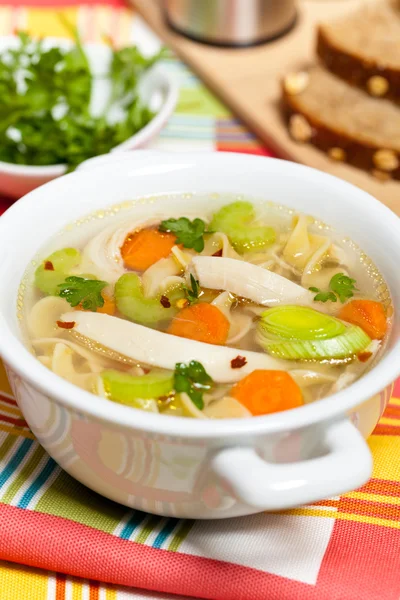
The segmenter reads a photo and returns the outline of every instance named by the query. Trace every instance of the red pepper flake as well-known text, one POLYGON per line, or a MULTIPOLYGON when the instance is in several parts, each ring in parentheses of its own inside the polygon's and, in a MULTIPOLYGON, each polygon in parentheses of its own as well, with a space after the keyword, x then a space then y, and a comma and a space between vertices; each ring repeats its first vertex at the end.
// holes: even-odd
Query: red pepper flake
POLYGON ((74 321, 70 322, 59 321, 59 320, 56 322, 58 326, 59 327, 63 329, 71 329, 75 326, 75 322, 74 321))
POLYGON ((222 257, 223 252, 222 248, 216 252, 211 256, 215 257, 222 257))
POLYGON ((52 262, 50 261, 45 261, 44 265, 44 269, 49 271, 53 271, 55 270, 52 262))
POLYGON ((171 303, 167 296, 162 295, 160 299, 160 301, 161 305, 165 308, 169 308, 171 307, 171 303))
POLYGON ((158 400, 165 403, 166 402, 170 400, 170 397, 168 396, 162 396, 156 399, 158 400))
POLYGON ((372 354, 371 352, 363 352, 359 354, 358 353, 358 357, 359 361, 364 363, 368 361, 371 358, 372 354))
POLYGON ((231 367, 232 369, 236 369, 241 368, 247 364, 247 360, 246 358, 241 356, 237 356, 237 357, 231 360, 231 367))

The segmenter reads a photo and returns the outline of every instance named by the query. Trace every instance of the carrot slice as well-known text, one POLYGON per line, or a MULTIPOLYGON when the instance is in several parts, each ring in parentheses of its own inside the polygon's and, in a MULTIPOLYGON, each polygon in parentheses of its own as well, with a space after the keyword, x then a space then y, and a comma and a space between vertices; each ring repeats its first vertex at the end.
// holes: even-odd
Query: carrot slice
POLYGON ((225 344, 229 333, 230 323, 223 313, 215 306, 207 303, 199 303, 182 309, 174 318, 170 324, 167 332, 173 335, 187 338, 198 341, 217 345, 221 345, 225 344))
POLYGON ((339 314, 339 318, 345 321, 361 327, 371 339, 381 339, 385 336, 387 329, 387 321, 385 311, 383 305, 378 302, 370 300, 353 300, 343 306, 339 314))
MULTIPOLYGON (((97 308, 96 312, 101 313, 107 314, 112 316, 115 314, 116 308, 115 302, 113 298, 107 295, 102 293, 102 296, 104 300, 104 304, 101 308, 97 308)), ((83 311, 85 310, 80 303, 79 305, 75 307, 75 310, 79 310, 83 311)))
POLYGON ((171 252, 172 248, 176 243, 176 236, 170 233, 166 233, 160 232, 155 229, 144 229, 127 236, 121 248, 121 254, 127 267, 133 270, 144 271, 159 260, 168 257, 171 252))
POLYGON ((235 398, 242 404, 255 416, 263 415, 295 408, 303 405, 303 400, 301 390, 289 373, 284 371, 264 370, 255 370, 240 381, 231 389, 229 395, 235 398))

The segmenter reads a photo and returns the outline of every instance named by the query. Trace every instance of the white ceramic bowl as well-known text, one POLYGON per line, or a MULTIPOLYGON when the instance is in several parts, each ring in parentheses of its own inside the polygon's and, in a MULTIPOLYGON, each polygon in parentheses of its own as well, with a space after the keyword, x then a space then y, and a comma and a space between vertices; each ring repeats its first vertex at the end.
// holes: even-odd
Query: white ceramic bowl
MULTIPOLYGON (((143 101, 154 111, 155 115, 151 121, 142 129, 119 145, 112 149, 111 153, 145 147, 160 131, 174 110, 178 99, 178 84, 161 65, 154 65, 141 79, 138 86, 138 92, 143 101)), ((12 198, 19 198, 43 184, 66 173, 67 166, 62 164, 43 166, 20 165, 0 161, 0 194, 12 198)), ((106 44, 85 44, 84 49, 87 56, 92 74, 96 76, 93 86, 90 107, 90 111, 93 116, 98 116, 103 110, 106 104, 110 89, 109 81, 103 79, 107 73, 111 58, 111 50, 106 44)), ((45 47, 60 47, 64 49, 71 47, 72 43, 65 38, 45 38, 45 47)), ((10 47, 17 47, 19 39, 15 36, 0 37, 0 53, 10 47)), ((155 50, 153 46, 147 44, 145 37, 139 47, 145 53, 150 49, 152 55, 155 50)))
MULTIPOLYGON (((95 161, 76 172, 56 180, 34 191, 18 202, 0 219, 0 353, 4 359, 15 396, 30 427, 49 454, 71 475, 99 493, 128 506, 164 515, 195 518, 222 518, 307 504, 361 486, 371 475, 371 457, 364 439, 371 433, 389 398, 391 384, 400 373, 400 343, 399 339, 400 287, 398 260, 400 253, 400 221, 394 214, 363 191, 331 176, 303 166, 279 160, 230 154, 168 154, 140 151, 95 161), (64 226, 88 213, 131 199, 176 192, 232 193, 276 201, 321 218, 352 238, 374 259, 390 287, 396 312, 395 321, 385 356, 373 370, 348 388, 326 399, 290 411, 244 420, 203 421, 149 414, 98 398, 64 381, 41 365, 22 343, 16 311, 17 290, 26 266, 45 241, 64 226)), ((137 205, 138 215, 152 212, 163 199, 137 205)), ((183 215, 192 199, 168 200, 170 210, 178 203, 183 215)), ((217 206, 223 200, 216 196, 204 203, 204 209, 217 206)))

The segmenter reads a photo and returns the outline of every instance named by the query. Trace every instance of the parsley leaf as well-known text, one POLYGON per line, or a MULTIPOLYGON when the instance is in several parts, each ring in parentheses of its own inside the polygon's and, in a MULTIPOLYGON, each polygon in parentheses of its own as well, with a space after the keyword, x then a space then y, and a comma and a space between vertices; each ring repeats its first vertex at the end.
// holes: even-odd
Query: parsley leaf
POLYGON ((211 389, 213 382, 212 378, 207 373, 201 363, 196 361, 190 361, 189 364, 181 363, 177 363, 175 366, 174 379, 174 388, 177 393, 186 393, 190 398, 198 409, 201 410, 204 408, 203 394, 211 389))
POLYGON ((134 95, 140 76, 164 56, 164 49, 152 57, 147 58, 142 55, 136 46, 130 46, 114 51, 111 66, 112 92, 111 101, 119 99, 123 105, 127 105, 134 95))
POLYGON ((90 157, 106 153, 142 129, 153 118, 153 112, 140 98, 137 91, 140 76, 160 58, 161 54, 148 58, 144 57, 135 46, 113 51, 108 72, 104 77, 110 82, 110 99, 102 114, 94 116, 89 112, 93 86, 99 78, 91 72, 88 60, 77 31, 64 19, 60 18, 75 38, 75 44, 68 50, 58 47, 46 48, 42 41, 34 39, 24 32, 19 32, 19 46, 0 52, 0 161, 17 164, 36 165, 67 164, 69 170, 73 170, 78 164, 90 157))
POLYGON ((68 276, 64 282, 58 285, 60 297, 66 299, 69 304, 73 307, 81 305, 84 310, 89 310, 95 312, 104 305, 104 299, 101 292, 108 284, 104 281, 93 279, 87 279, 75 276, 68 276))
POLYGON ((197 252, 201 252, 204 248, 204 236, 206 225, 204 221, 198 218, 191 221, 187 217, 182 217, 178 219, 173 218, 162 221, 159 227, 159 231, 171 232, 176 235, 178 244, 182 244, 186 248, 192 248, 197 252))
POLYGON ((336 293, 342 303, 346 302, 350 298, 354 295, 356 280, 349 277, 342 273, 338 273, 332 277, 329 285, 331 290, 336 293))
POLYGON ((187 286, 183 286, 183 289, 187 298, 189 302, 189 304, 193 304, 197 302, 199 298, 200 294, 200 292, 199 281, 194 278, 193 274, 190 274, 190 280, 191 288, 187 286))
POLYGON ((336 295, 332 292, 323 292, 317 288, 315 287, 310 287, 309 290, 317 293, 318 294, 314 297, 314 301, 318 301, 325 302, 329 301, 336 302, 337 300, 336 295))
POLYGON ((345 302, 354 295, 356 280, 349 277, 342 273, 338 273, 331 278, 329 285, 330 291, 323 292, 318 287, 310 287, 309 290, 316 293, 314 301, 326 302, 328 301, 337 302, 338 297, 341 303, 345 302))
POLYGON ((70 110, 75 110, 82 113, 84 111, 89 117, 89 106, 91 95, 92 77, 89 62, 83 47, 81 39, 78 31, 61 12, 59 18, 65 28, 69 31, 75 42, 75 45, 65 55, 62 62, 58 66, 55 73, 55 78, 59 87, 62 92, 70 110))

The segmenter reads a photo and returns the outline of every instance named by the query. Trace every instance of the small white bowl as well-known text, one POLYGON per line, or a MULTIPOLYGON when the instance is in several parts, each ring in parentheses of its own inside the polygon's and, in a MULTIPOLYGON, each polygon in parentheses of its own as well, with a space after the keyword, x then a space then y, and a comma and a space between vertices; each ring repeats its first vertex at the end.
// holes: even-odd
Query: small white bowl
MULTIPOLYGON (((139 84, 138 93, 143 100, 155 113, 153 119, 142 129, 122 143, 111 150, 113 152, 131 150, 144 147, 158 134, 174 110, 178 97, 178 85, 174 78, 160 65, 156 65, 144 74, 139 84)), ((57 164, 45 166, 21 165, 0 161, 0 194, 12 198, 19 198, 41 185, 66 173, 67 166, 63 164, 57 164)), ((89 61, 90 67, 93 74, 98 77, 106 75, 111 57, 111 49, 105 44, 85 44, 84 49, 89 61)), ((90 111, 92 115, 97 115, 102 112, 108 97, 110 86, 108 81, 99 79, 94 82, 92 93, 90 111)), ((66 39, 49 37, 45 39, 45 47, 52 47, 56 46, 67 49, 72 46, 72 42, 66 39)), ((0 37, 0 53, 6 49, 18 46, 18 38, 14 36, 0 37)), ((147 48, 142 48, 139 42, 139 48, 145 55, 147 48)))
POLYGON ((391 211, 360 189, 325 173, 286 161, 228 153, 184 153, 168 154, 149 150, 104 157, 91 161, 75 172, 41 187, 13 205, 0 220, 0 353, 5 361, 13 392, 32 431, 49 454, 71 475, 102 495, 131 507, 163 515, 193 518, 222 518, 249 514, 263 510, 283 509, 337 495, 361 485, 370 477, 372 466, 371 455, 363 438, 370 434, 390 398, 391 384, 400 373, 400 281, 398 273, 400 250, 400 221, 391 211), (153 414, 123 406, 92 395, 62 379, 42 365, 24 345, 16 312, 19 285, 27 266, 46 241, 69 224, 80 220, 84 215, 96 213, 101 218, 106 207, 154 195, 152 203, 138 202, 134 210, 138 218, 149 218, 159 210, 165 213, 166 201, 171 211, 212 211, 224 203, 224 193, 252 197, 255 202, 270 200, 317 217, 350 237, 374 260, 390 288, 395 312, 394 324, 384 356, 374 368, 351 386, 327 398, 292 410, 249 419, 199 420, 153 414), (197 193, 203 197, 189 196, 188 192, 197 193))

